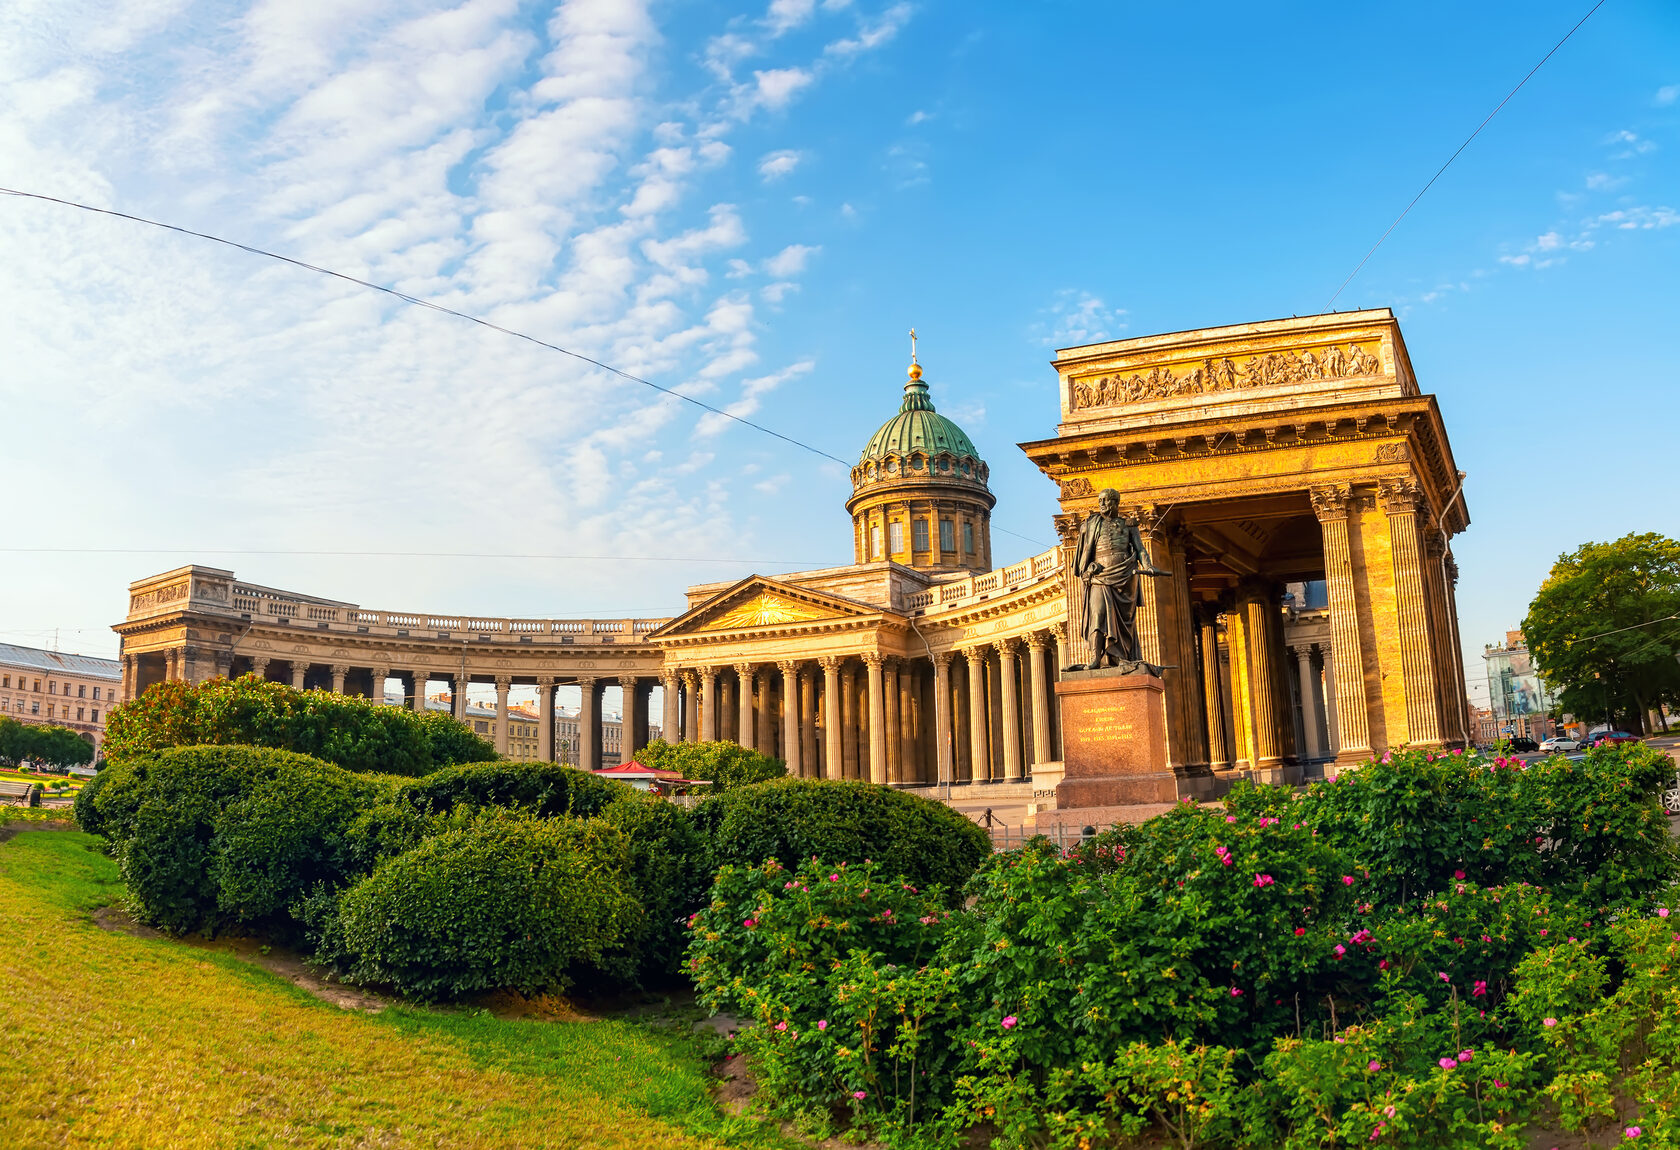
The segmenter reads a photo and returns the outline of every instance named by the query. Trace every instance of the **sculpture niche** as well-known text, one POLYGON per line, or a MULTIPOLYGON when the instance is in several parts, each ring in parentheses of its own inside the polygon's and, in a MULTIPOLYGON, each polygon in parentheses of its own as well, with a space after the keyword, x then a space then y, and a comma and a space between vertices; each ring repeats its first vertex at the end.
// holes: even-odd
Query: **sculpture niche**
POLYGON ((1124 674, 1143 673, 1159 677, 1164 668, 1143 661, 1136 623, 1139 576, 1162 577, 1171 574, 1150 565, 1136 523, 1119 512, 1119 492, 1106 488, 1098 494, 1098 510, 1087 517, 1081 528, 1074 559, 1074 570, 1083 583, 1085 606, 1084 633, 1094 655, 1085 670, 1097 670, 1107 664, 1124 674))

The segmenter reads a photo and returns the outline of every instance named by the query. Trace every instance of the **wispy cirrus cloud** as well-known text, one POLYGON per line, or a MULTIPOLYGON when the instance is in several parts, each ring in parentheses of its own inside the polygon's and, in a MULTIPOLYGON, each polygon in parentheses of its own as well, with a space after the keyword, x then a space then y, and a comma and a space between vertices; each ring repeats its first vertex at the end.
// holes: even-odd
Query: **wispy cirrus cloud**
MULTIPOLYGON (((110 5, 14 7, 0 12, 0 147, 15 183, 228 234, 487 317, 730 408, 755 412, 776 388, 813 370, 811 360, 763 364, 764 310, 795 289, 818 245, 782 242, 759 252, 748 213, 700 194, 706 174, 738 161, 728 140, 744 119, 787 111, 840 68, 817 49, 785 52, 771 24, 725 28, 706 45, 707 86, 681 92, 656 68, 662 37, 657 10, 631 0, 563 0, 534 23, 515 0, 250 1, 214 22, 183 21, 171 0, 114 0, 110 5)), ((122 546, 167 539, 191 545, 408 547, 448 538, 497 541, 538 536, 605 553, 707 553, 751 544, 732 525, 732 471, 690 454, 703 483, 657 464, 692 433, 727 434, 678 401, 543 350, 285 266, 37 203, 0 203, 0 301, 15 321, 0 379, 9 428, 39 450, 87 459, 82 482, 108 495, 76 528, 122 546), (86 418, 68 423, 52 397, 72 388, 87 401, 86 418), (127 463, 140 441, 158 456, 143 486, 127 463), (153 500, 154 489, 194 490, 193 500, 153 500)), ((531 579, 570 594, 620 596, 636 575, 550 571, 531 579)), ((349 568, 302 585, 376 601, 391 573, 349 568)), ((415 567, 400 573, 406 602, 458 593, 460 573, 415 567)), ((846 6, 778 5, 786 41, 846 6)), ((787 175, 799 161, 769 157, 752 162, 764 180, 787 175)), ((41 546, 70 541, 67 525, 41 524, 41 546)), ((100 572, 98 586, 117 587, 144 571, 100 572)), ((263 579, 284 584, 292 567, 278 558, 263 579)))

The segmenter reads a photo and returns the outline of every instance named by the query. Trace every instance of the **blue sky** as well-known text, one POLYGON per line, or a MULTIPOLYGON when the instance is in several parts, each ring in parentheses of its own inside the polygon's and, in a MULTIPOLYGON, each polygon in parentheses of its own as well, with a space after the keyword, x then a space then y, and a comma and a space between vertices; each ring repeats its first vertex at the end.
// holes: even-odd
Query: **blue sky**
MULTIPOLYGON (((1438 165, 1588 7, 1588 3, 1178 5, 787 0, 759 4, 580 2, 11 3, 0 6, 0 181, 210 230, 437 299, 616 363, 849 459, 896 404, 913 324, 937 403, 966 427, 992 465, 1000 562, 1048 544, 1054 491, 1013 445, 1049 433, 1057 416, 1050 356, 1056 345, 1315 312, 1438 165)), ((258 582, 389 608, 534 615, 661 614, 678 609, 684 584, 849 559, 844 468, 502 336, 215 246, 32 202, 0 198, 0 379, 17 546, 176 549, 157 554, 27 556, 8 564, 0 638, 111 654, 129 580, 197 558, 258 582), (630 563, 216 555, 218 549, 662 555, 680 562, 630 563)), ((1441 398, 1474 522, 1456 541, 1466 651, 1513 627, 1558 552, 1637 529, 1677 534, 1673 322, 1680 278, 1680 10, 1661 0, 1609 0, 1466 151, 1337 301, 1397 310, 1421 383, 1441 398)))

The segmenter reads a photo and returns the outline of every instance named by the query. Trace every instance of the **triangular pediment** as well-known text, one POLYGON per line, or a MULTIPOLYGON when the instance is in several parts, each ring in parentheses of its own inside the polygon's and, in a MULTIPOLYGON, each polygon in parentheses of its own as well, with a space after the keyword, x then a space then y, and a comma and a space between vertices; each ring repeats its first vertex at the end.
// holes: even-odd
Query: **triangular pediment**
POLYGON ((751 576, 673 620, 648 637, 653 640, 718 633, 763 630, 831 621, 838 622, 879 617, 880 608, 841 597, 785 584, 760 576, 751 576))

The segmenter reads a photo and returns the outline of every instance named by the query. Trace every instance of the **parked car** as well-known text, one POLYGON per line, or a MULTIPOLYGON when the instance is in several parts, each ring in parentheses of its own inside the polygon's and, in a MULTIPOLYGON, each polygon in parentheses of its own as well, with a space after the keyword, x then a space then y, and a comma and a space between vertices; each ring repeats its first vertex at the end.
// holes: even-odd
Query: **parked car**
POLYGON ((1619 744, 1641 741, 1639 736, 1623 731, 1602 731, 1589 735, 1589 742, 1594 745, 1601 743, 1619 744))
POLYGON ((1569 735, 1556 735, 1541 742, 1539 748, 1541 752, 1550 753, 1568 752, 1578 750, 1581 745, 1579 741, 1569 735))
POLYGON ((1516 736, 1506 740, 1507 751, 1518 753, 1534 753, 1540 751, 1542 747, 1533 740, 1526 737, 1516 736))

